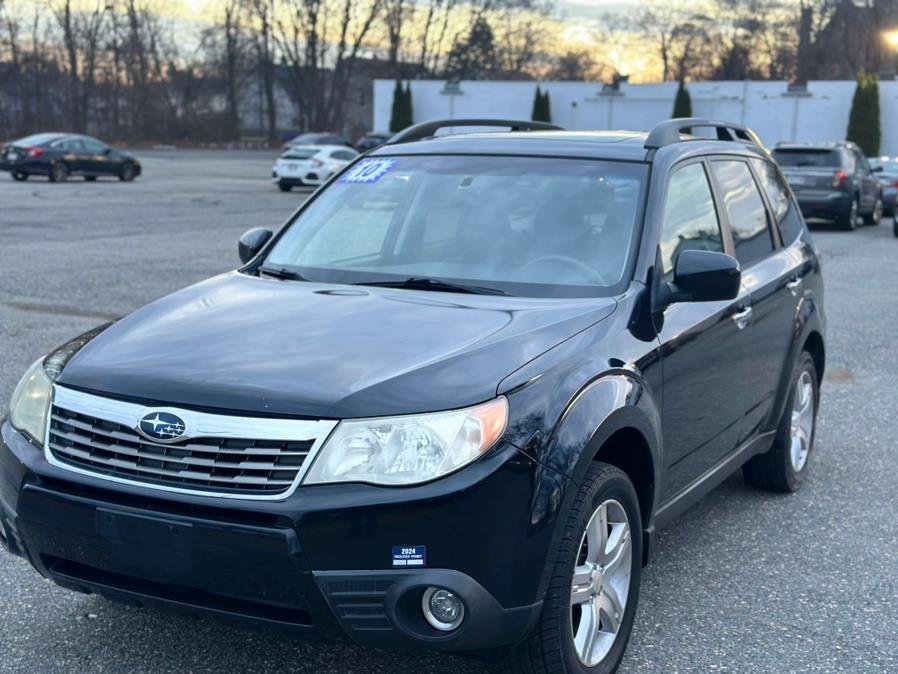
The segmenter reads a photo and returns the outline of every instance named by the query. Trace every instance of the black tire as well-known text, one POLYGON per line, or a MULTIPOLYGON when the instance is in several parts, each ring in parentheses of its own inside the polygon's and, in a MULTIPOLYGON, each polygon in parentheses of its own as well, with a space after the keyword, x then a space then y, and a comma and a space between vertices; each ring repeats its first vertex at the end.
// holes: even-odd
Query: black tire
POLYGON ((84 180, 88 182, 94 182, 97 180, 97 176, 84 176, 84 180))
POLYGON ((13 179, 20 182, 28 180, 29 175, 26 171, 17 170, 11 174, 13 179))
POLYGON ((813 452, 817 426, 817 412, 819 408, 819 383, 815 363, 810 354, 804 350, 800 356, 793 374, 785 409, 771 448, 763 454, 756 455, 743 466, 744 479, 751 485, 764 490, 789 493, 797 491, 807 474, 813 452), (800 470, 796 470, 791 459, 792 435, 791 431, 793 406, 797 390, 797 384, 804 372, 809 373, 813 392, 813 424, 810 436, 810 445, 806 460, 800 470))
POLYGON ((278 188, 283 192, 290 192, 292 188, 292 185, 282 182, 278 182, 278 188))
POLYGON ((120 181, 125 182, 132 182, 136 176, 134 166, 130 163, 126 163, 122 168, 119 174, 120 181))
POLYGON ((898 238, 898 217, 897 215, 893 221, 893 233, 894 237, 898 238))
POLYGON ((565 516, 564 529, 561 539, 550 555, 551 575, 541 615, 532 633, 512 654, 507 664, 508 671, 518 674, 545 674, 551 673, 580 674, 611 674, 618 669, 631 633, 637 607, 642 565, 642 523, 637 495, 629 477, 617 467, 596 461, 588 469, 574 502, 565 516), (574 648, 573 624, 571 597, 574 570, 587 524, 598 505, 611 498, 622 505, 630 525, 631 562, 629 590, 622 620, 614 642, 604 659, 592 667, 587 667, 580 661, 574 648))
POLYGON ((50 166, 49 178, 50 182, 61 183, 67 181, 70 175, 69 166, 64 162, 55 162, 50 166))
POLYGON ((857 197, 854 197, 851 202, 851 206, 848 211, 839 215, 836 222, 839 227, 844 230, 849 231, 856 229, 858 217, 859 207, 857 197))
POLYGON ((866 225, 875 226, 879 225, 883 216, 883 205, 881 197, 877 197, 877 200, 873 209, 869 214, 864 215, 864 221, 866 225))

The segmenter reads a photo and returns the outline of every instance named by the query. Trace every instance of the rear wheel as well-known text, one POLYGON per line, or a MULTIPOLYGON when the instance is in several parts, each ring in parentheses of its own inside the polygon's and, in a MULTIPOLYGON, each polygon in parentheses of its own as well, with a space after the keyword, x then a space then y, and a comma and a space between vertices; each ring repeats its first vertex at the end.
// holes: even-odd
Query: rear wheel
POLYGON ((871 212, 863 217, 865 224, 874 226, 879 225, 883 215, 883 204, 881 198, 878 197, 875 205, 871 212))
POLYGON ((852 200, 849 210, 838 217, 837 223, 841 228, 849 231, 855 229, 858 221, 859 209, 857 198, 855 196, 852 200))
POLYGON ((795 492, 806 474, 809 460, 814 445, 819 395, 819 389, 815 363, 810 354, 804 351, 799 358, 786 408, 770 450, 753 458, 743 466, 743 473, 747 482, 756 487, 773 491, 786 492, 795 492))
POLYGON ((509 663, 511 670, 522 674, 544 674, 550 672, 586 674, 610 674, 618 668, 632 629, 637 604, 642 562, 642 529, 638 501, 633 485, 625 473, 613 466, 597 462, 590 466, 566 520, 564 533, 550 560, 552 574, 539 621, 526 641, 517 648, 509 663))
POLYGON ((19 170, 12 172, 12 178, 16 181, 26 181, 30 175, 24 171, 19 170))
POLYGON ((59 183, 67 181, 70 175, 69 166, 63 162, 55 162, 50 166, 49 181, 59 183))
POLYGON ((893 220, 893 234, 897 239, 898 237, 898 216, 896 216, 893 220))

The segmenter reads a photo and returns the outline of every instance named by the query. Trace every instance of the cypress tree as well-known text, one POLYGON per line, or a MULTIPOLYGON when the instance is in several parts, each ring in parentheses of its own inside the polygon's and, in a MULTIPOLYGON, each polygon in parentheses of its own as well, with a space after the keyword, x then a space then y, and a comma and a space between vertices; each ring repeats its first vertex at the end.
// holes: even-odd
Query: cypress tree
POLYGON ((389 131, 395 134, 405 128, 401 118, 404 106, 403 104, 404 94, 401 81, 397 79, 395 84, 392 103, 390 124, 389 131))
POLYGON ((548 91, 543 92, 538 84, 536 89, 531 116, 532 121, 551 122, 551 115, 549 95, 548 91))
POLYGON ((414 120, 412 96, 412 92, 410 82, 407 82, 404 97, 404 116, 405 128, 414 124, 414 120))
POLYGON ((874 75, 861 71, 858 75, 857 85, 852 102, 847 132, 847 140, 854 142, 860 147, 867 156, 877 156, 880 151, 882 133, 881 128, 879 86, 878 78, 874 75))
POLYGON ((676 95, 672 114, 672 118, 684 118, 692 116, 691 98, 683 80, 680 80, 676 95))

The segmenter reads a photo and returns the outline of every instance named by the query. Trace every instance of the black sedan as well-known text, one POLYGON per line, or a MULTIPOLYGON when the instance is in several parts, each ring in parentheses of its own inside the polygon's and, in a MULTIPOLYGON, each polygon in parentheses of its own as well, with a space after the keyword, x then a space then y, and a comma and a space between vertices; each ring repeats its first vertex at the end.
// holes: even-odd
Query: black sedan
POLYGON ((71 175, 79 175, 92 182, 101 176, 114 176, 128 183, 141 174, 141 165, 133 155, 110 147, 97 139, 85 135, 57 133, 40 133, 13 141, 0 149, 0 170, 9 171, 16 181, 25 181, 32 175, 46 175, 51 182, 65 182, 71 175))

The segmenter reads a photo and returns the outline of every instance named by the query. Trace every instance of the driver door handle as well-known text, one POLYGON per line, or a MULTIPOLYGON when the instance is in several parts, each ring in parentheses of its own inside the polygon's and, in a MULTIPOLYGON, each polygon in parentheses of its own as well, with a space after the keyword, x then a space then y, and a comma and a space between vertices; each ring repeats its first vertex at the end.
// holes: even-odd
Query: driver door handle
POLYGON ((739 330, 743 330, 749 325, 752 314, 752 307, 749 306, 744 308, 740 311, 732 315, 732 319, 739 330))
POLYGON ((786 284, 786 288, 790 291, 793 296, 797 296, 799 294, 802 284, 802 277, 795 277, 786 284))

